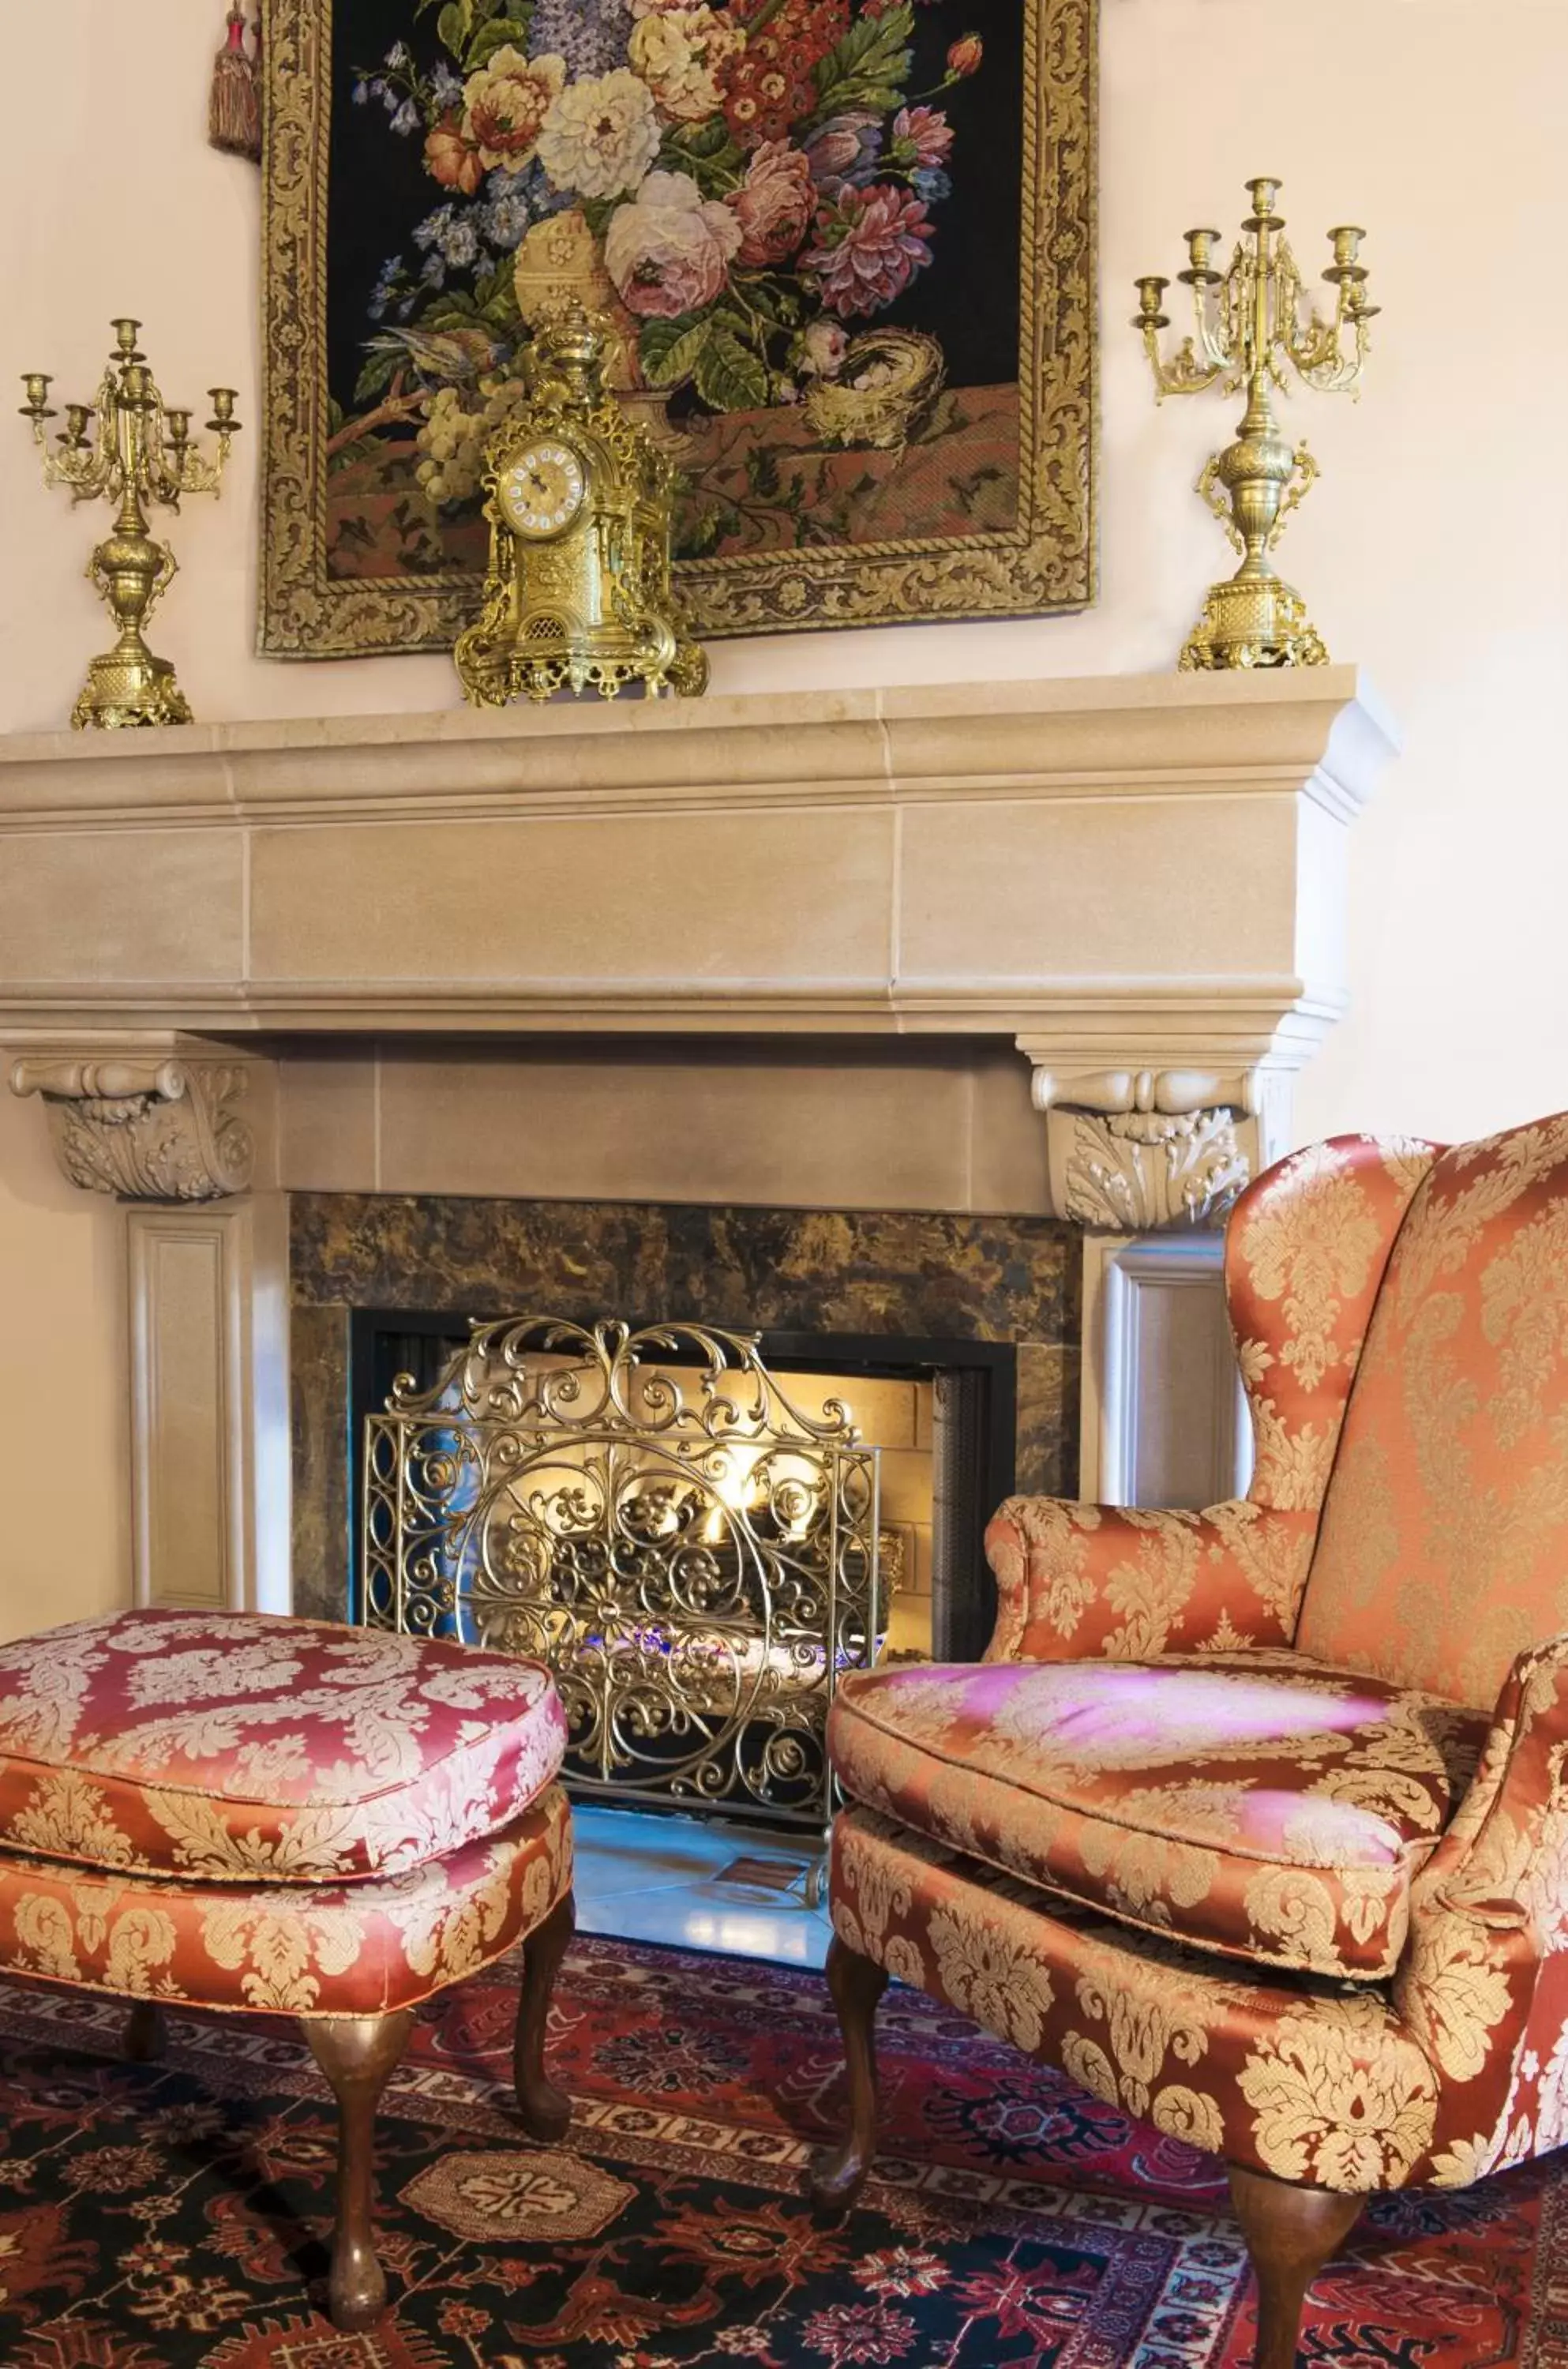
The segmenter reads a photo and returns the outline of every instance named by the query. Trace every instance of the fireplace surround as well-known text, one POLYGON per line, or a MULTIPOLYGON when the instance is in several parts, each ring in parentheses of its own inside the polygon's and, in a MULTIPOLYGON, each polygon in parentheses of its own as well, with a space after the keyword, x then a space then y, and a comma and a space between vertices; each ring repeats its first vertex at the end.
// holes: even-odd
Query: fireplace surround
MULTIPOLYGON (((1108 1375, 1091 1318, 1079 1369, 1082 1249, 1167 1235, 1191 1248, 1142 1269, 1143 1284, 1213 1282, 1212 1227, 1244 1178, 1292 1141, 1290 1085, 1342 1008, 1347 830, 1392 747, 1389 727, 1350 668, 1263 676, 1013 682, 477 717, 452 713, 0 741, 0 1024, 14 1091, 39 1098, 68 1177, 125 1206, 134 1591, 139 1601, 311 1608, 346 1559, 326 1449, 347 1494, 347 1329, 353 1306, 698 1316, 736 1327, 1018 1342, 1020 1482, 1070 1489, 1075 1439, 1104 1441, 1108 1375), (632 1291, 603 1289, 577 1210, 624 1238, 632 1291), (836 1228, 847 1242, 841 1311, 811 1246, 836 1228), (902 1274, 937 1303, 893 1317, 888 1279, 902 1274), (977 1313, 977 1260, 1009 1315, 977 1313), (526 1246, 542 1227, 560 1257, 545 1274, 526 1246), (1024 1310, 1035 1260, 1053 1277, 1024 1310), (765 1249, 729 1258, 749 1226, 765 1249)), ((1165 1320, 1115 1370, 1163 1390, 1165 1320)))
MULTIPOLYGON (((295 1604, 333 1619, 356 1603, 355 1474, 363 1417, 385 1402, 391 1359, 374 1357, 374 1342, 403 1320, 451 1345, 476 1321, 530 1310, 583 1324, 623 1314, 640 1324, 667 1319, 761 1333, 763 1353, 775 1370, 841 1373, 852 1402, 856 1374, 927 1374, 977 1385, 969 1428, 973 1484, 941 1572, 939 1637, 961 1656, 979 1653, 990 1632, 992 1600, 978 1535, 994 1504, 1014 1485, 1056 1492, 1070 1485, 1077 1462, 1079 1321, 1077 1237, 1052 1219, 980 1219, 928 1213, 552 1203, 300 1193, 292 1198, 290 1252, 295 1604)), ((416 1377, 433 1379, 433 1362, 423 1360, 416 1377)))

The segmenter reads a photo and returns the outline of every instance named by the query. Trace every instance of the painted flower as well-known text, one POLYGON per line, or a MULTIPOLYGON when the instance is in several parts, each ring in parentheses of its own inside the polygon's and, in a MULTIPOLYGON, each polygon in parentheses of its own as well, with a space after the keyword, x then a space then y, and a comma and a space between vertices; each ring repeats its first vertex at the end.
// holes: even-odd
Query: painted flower
POLYGON ((625 64, 631 19, 628 0, 534 0, 528 44, 531 56, 552 54, 564 57, 572 81, 602 75, 625 64))
POLYGON ((726 62, 743 50, 745 36, 704 4, 664 10, 645 17, 633 30, 629 52, 631 67, 647 83, 661 113, 670 121, 692 123, 706 120, 719 110, 722 97, 718 76, 726 62))
POLYGON ((849 0, 785 0, 774 9, 774 0, 732 0, 727 13, 747 35, 747 46, 725 74, 724 113, 733 137, 747 150, 767 140, 785 138, 796 121, 810 115, 818 100, 811 70, 842 39, 850 25, 849 0), (761 28, 753 36, 748 25, 768 9, 761 28))
POLYGON ((742 233, 738 259, 744 265, 764 266, 781 263, 799 247, 810 223, 814 201, 811 168, 805 154, 784 142, 766 142, 752 153, 745 183, 730 200, 742 233))
POLYGON ((533 154, 543 123, 567 83, 567 65, 559 56, 542 56, 530 60, 509 43, 498 50, 486 66, 471 75, 465 86, 465 128, 476 143, 485 167, 520 170, 533 154))
POLYGON ((618 68, 604 75, 570 84, 555 100, 540 132, 537 150, 542 163, 556 187, 587 198, 605 198, 635 192, 648 174, 659 149, 660 134, 653 96, 647 84, 628 68, 618 68))
POLYGON ((876 168, 881 143, 881 119, 875 113, 864 109, 848 111, 829 119, 804 142, 804 150, 814 181, 832 193, 846 181, 869 178, 876 168))
POLYGON ((979 34, 968 34, 953 42, 948 51, 946 62, 949 75, 956 79, 967 78, 978 71, 983 60, 983 40, 979 34))
POLYGON ((414 228, 415 242, 427 255, 427 275, 434 279, 428 267, 436 258, 453 269, 465 269, 476 260, 478 253, 478 233, 471 217, 449 204, 436 210, 414 228))
POLYGON ((476 193, 486 171, 475 138, 463 119, 453 112, 441 119, 428 133, 425 147, 425 166, 441 185, 470 197, 476 193))
POLYGON ((517 248, 534 218, 526 176, 516 176, 499 171, 492 173, 486 185, 486 203, 478 210, 479 230, 488 245, 499 252, 510 253, 517 248))
POLYGON ((838 323, 822 316, 809 323, 795 340, 795 359, 803 374, 830 379, 837 377, 846 358, 849 343, 848 334, 838 323))
POLYGON ((876 312, 894 301, 932 257, 926 204, 891 184, 880 183, 864 190, 847 185, 818 213, 814 243, 801 258, 801 270, 815 274, 824 304, 844 319, 876 312))
POLYGON ((943 111, 921 105, 899 109, 891 125, 891 155, 897 163, 922 171, 935 170, 946 163, 951 152, 954 136, 953 128, 943 111))
POLYGON ((604 261, 621 299, 631 313, 643 317, 674 317, 710 304, 726 285, 729 264, 742 242, 742 226, 727 204, 704 199, 697 184, 686 175, 658 172, 647 175, 635 202, 621 208, 612 216, 604 240, 604 261))

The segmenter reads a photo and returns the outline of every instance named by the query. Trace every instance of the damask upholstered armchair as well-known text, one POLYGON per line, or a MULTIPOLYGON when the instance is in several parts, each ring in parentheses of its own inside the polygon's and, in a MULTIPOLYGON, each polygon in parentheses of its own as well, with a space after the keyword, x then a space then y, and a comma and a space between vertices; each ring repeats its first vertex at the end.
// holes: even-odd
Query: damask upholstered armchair
POLYGON ((1463 2185, 1568 2140, 1568 1117, 1453 1149, 1349 1138, 1298 1153, 1253 1184, 1231 1214, 1225 1283, 1258 1449, 1251 1495, 1200 1514, 1140 1512, 1018 1498, 1002 1506, 987 1534, 1001 1608, 982 1665, 888 1668, 842 1683, 830 1744, 847 1804, 834 1824, 830 1979, 847 2042, 851 2128, 814 2178, 820 2208, 841 2208, 866 2175, 875 2147, 874 2008, 889 1975, 915 1985, 1131 2113, 1224 2158, 1258 2279, 1261 2369, 1291 2369, 1305 2290, 1377 2191, 1463 2185))

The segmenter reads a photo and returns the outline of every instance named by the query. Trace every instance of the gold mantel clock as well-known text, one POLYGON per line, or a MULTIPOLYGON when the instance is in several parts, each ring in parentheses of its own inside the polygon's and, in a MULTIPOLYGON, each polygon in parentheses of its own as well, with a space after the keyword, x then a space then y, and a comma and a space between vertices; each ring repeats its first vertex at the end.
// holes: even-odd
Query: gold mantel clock
POLYGON ((476 705, 501 705, 521 695, 540 702, 562 688, 612 697, 629 681, 694 696, 707 686, 706 656, 676 624, 669 572, 673 469, 645 430, 632 422, 603 384, 604 335, 587 315, 567 309, 538 326, 527 365, 525 399, 498 428, 490 445, 485 479, 491 548, 483 611, 456 644, 455 661, 467 698, 476 705))

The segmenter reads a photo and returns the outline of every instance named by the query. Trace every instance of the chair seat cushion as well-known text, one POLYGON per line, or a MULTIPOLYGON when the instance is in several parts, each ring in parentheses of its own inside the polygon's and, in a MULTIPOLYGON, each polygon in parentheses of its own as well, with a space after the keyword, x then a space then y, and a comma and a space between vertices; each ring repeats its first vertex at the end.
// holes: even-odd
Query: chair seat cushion
POLYGON ((555 1776, 567 1739, 564 1715, 548 1672, 539 1664, 442 1642, 296 1619, 140 1610, 66 1626, 0 1650, 0 1848, 102 1869, 252 1884, 334 1882, 395 1874, 438 1859, 509 1824, 555 1776))
POLYGON ((830 1754, 842 1787, 855 1800, 939 1842, 1139 1927, 1254 1962, 1369 1981, 1389 1975, 1404 1948, 1411 1879, 1436 1845, 1467 1784, 1490 1723, 1484 1716, 1279 1650, 1129 1662, 913 1665, 851 1676, 840 1684, 830 1724, 830 1754))
POLYGON ((92 1871, 0 1852, 0 1971, 76 1987, 231 2010, 346 2017, 383 2014, 413 2005, 495 1960, 542 1923, 571 1884, 573 1844, 569 1806, 560 1787, 552 1786, 502 1830, 395 1876, 334 1884, 244 1886, 92 1871))

